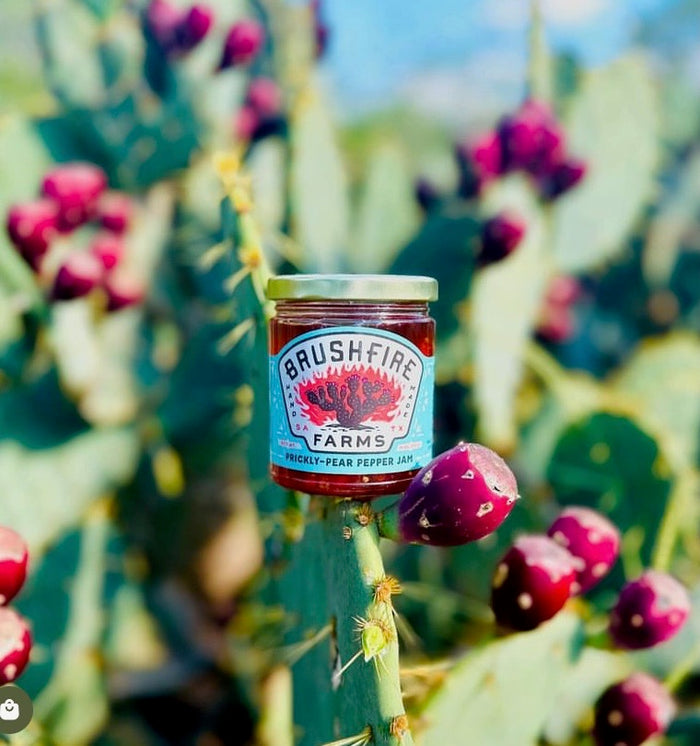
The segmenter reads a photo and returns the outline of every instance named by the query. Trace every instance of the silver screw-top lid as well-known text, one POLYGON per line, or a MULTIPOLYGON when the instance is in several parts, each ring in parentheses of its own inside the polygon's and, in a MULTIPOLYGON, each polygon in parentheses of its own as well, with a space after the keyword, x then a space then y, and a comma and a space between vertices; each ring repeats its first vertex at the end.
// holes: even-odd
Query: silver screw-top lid
POLYGON ((301 274, 297 275, 282 275, 270 278, 268 285, 268 297, 273 300, 344 300, 367 301, 409 301, 424 302, 437 300, 438 294, 438 284, 436 279, 426 276, 354 274, 301 274))

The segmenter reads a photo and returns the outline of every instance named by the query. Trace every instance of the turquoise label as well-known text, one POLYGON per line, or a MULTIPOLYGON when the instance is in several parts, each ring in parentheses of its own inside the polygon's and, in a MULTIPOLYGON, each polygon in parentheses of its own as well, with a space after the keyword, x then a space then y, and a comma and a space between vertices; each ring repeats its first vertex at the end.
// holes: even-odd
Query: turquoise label
POLYGON ((278 466, 305 472, 357 475, 401 472, 420 468, 432 459, 434 359, 426 356, 404 337, 381 330, 355 326, 320 329, 295 338, 270 360, 271 462, 278 466))

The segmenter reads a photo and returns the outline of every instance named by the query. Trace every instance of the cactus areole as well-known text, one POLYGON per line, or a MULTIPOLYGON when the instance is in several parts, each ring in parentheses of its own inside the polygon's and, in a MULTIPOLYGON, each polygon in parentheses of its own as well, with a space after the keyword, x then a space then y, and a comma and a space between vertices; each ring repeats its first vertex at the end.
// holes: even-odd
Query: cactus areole
POLYGON ((432 437, 434 370, 434 321, 429 317, 428 302, 437 298, 437 281, 426 277, 363 275, 296 275, 271 278, 267 293, 276 303, 276 314, 271 323, 270 335, 271 473, 274 480, 285 487, 311 493, 361 499, 399 492, 406 488, 413 477, 432 457, 432 437))

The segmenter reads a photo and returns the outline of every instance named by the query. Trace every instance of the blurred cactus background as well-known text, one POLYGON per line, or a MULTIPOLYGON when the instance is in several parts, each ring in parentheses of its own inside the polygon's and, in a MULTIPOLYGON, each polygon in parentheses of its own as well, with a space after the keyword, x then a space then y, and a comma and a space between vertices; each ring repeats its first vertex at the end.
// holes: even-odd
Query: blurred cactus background
MULTIPOLYGON (((0 623, 1 681, 16 679, 35 701, 30 728, 0 742, 70 746, 409 744, 438 746, 634 746, 650 735, 671 746, 700 744, 700 22, 698 0, 522 0, 406 2, 254 0, 2 0, 0 35, 0 354, 0 525, 20 535, 30 550, 26 583, 2 615, 33 641, 25 670, 0 623), (267 277, 296 271, 422 274, 438 278, 435 427, 436 455, 463 441, 482 443, 502 455, 516 476, 520 498, 498 531, 458 547, 418 546, 378 539, 374 512, 394 502, 384 497, 368 508, 285 491, 268 477, 267 277), (574 568, 567 566, 559 613, 518 626, 516 610, 490 610, 491 588, 508 589, 496 569, 517 567, 526 534, 543 534, 566 506, 584 506, 605 515, 618 531, 601 571, 576 597, 574 568), (656 608, 656 573, 672 574, 681 584, 656 608), (631 711, 640 727, 620 735, 631 711)), ((18 592, 18 557, 0 541, 0 603, 18 592)))

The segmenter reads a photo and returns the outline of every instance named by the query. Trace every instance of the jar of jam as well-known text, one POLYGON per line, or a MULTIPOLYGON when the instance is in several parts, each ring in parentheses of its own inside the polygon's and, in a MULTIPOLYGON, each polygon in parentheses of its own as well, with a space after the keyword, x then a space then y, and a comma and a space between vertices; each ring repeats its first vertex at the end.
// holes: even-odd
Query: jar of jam
POLYGON ((434 321, 429 317, 428 302, 437 298, 437 281, 428 277, 369 275, 291 275, 270 278, 267 295, 277 303, 270 330, 270 455, 272 479, 282 486, 312 494, 368 499, 403 491, 420 468, 432 459, 434 364, 434 321))

